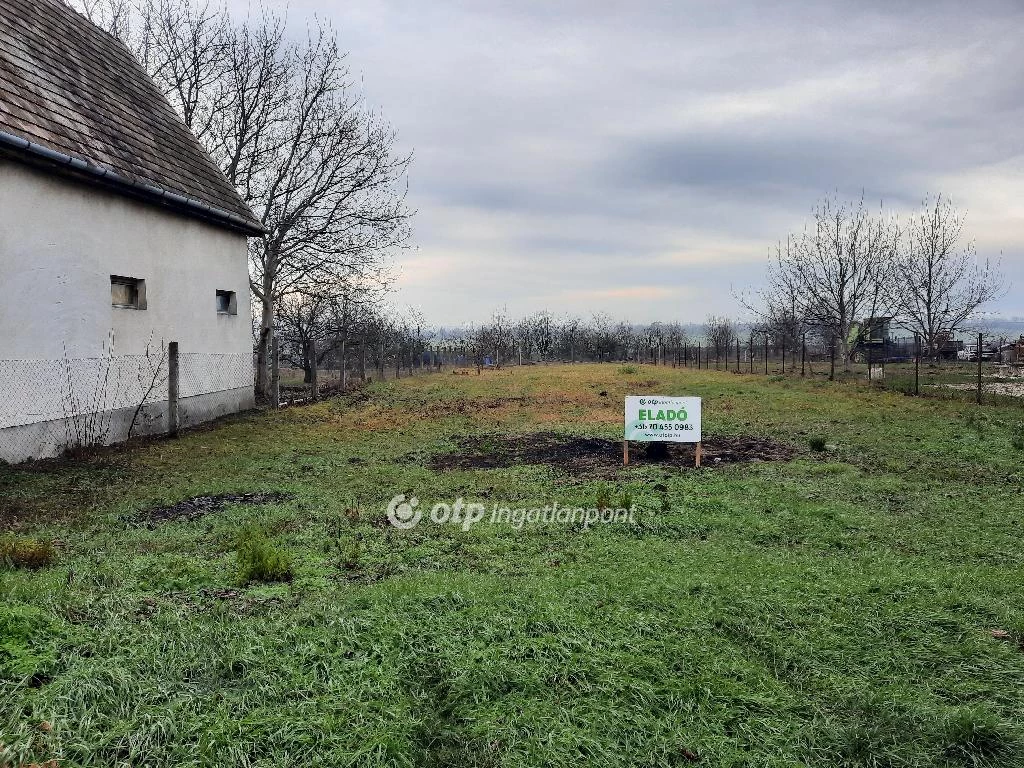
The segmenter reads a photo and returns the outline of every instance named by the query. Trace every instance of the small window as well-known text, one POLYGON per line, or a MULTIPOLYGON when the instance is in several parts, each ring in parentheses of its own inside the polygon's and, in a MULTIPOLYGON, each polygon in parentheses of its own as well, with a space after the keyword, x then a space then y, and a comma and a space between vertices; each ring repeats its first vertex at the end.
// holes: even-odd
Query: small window
POLYGON ((237 315, 237 305, 236 294, 234 291, 216 290, 216 305, 218 314, 237 315))
POLYGON ((111 302, 113 307, 137 309, 146 310, 146 299, 145 280, 141 279, 121 276, 111 275, 111 302))

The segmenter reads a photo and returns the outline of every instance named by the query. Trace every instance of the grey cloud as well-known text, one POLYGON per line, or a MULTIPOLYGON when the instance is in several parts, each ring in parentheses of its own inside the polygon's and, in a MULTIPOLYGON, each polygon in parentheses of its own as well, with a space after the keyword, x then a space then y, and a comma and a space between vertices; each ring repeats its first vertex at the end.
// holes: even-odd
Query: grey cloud
MULTIPOLYGON (((699 319, 709 311, 736 311, 731 288, 761 279, 767 247, 787 232, 802 226, 816 200, 834 190, 905 209, 939 188, 972 212, 968 221, 989 222, 992 230, 971 230, 1018 284, 1024 282, 1024 218, 1020 211, 1024 157, 1024 51, 1018 42, 1024 11, 1019 2, 794 2, 648 2, 420 0, 291 0, 289 15, 298 29, 314 12, 333 21, 371 103, 380 106, 417 157, 410 179, 410 203, 420 211, 415 225, 418 250, 408 260, 400 302, 416 304, 440 323, 480 320, 500 305, 523 312, 582 283, 595 297, 640 284, 656 270, 663 280, 700 287, 685 303, 656 305, 638 298, 607 298, 608 309, 642 319, 699 319)), ((998 307, 1008 314, 1024 314, 1012 293, 998 307)), ((585 314, 586 299, 567 300, 585 314)))

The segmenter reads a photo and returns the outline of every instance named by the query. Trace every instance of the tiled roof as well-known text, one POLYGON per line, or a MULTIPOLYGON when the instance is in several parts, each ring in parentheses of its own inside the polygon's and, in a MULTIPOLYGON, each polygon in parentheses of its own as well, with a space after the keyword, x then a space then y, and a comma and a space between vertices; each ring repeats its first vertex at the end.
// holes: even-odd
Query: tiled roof
MULTIPOLYGON (((115 39, 57 0, 0 0, 0 134, 9 134, 43 148, 86 162, 86 176, 98 178, 106 171, 105 182, 133 194, 176 206, 187 212, 254 232, 261 229, 253 214, 129 51, 115 39)), ((16 154, 17 146, 8 141, 3 144, 16 154)))

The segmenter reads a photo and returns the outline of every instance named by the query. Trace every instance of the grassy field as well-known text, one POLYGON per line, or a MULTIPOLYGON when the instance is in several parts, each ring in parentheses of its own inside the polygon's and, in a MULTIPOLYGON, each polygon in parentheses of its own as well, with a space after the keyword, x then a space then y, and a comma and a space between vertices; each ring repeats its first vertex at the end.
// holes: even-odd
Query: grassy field
POLYGON ((171 441, 158 441, 73 464, 0 469, 0 510, 11 553, 35 539, 56 539, 53 565, 0 569, 0 764, 223 766, 792 766, 1024 766, 1024 409, 905 397, 848 384, 609 364, 511 369, 468 376, 441 374, 373 385, 362 393, 304 408, 245 415, 171 441), (590 473, 527 463, 487 469, 440 469, 438 457, 540 431, 619 439, 626 393, 688 394, 705 397, 705 436, 759 436, 794 447, 791 460, 693 467, 641 463, 617 469, 614 456, 590 473), (384 506, 400 492, 429 504, 457 499, 514 506, 635 504, 635 520, 593 525, 479 523, 469 528, 426 521, 407 531, 388 525, 384 506), (248 502, 163 509, 192 496, 275 492, 248 502))

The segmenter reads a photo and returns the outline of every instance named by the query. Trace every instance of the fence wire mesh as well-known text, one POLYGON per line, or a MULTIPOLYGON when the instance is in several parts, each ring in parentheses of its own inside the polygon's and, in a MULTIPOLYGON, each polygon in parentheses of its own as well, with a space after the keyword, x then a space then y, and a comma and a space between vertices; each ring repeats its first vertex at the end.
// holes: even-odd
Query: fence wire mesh
MULTIPOLYGON (((134 434, 159 432, 168 397, 169 362, 166 348, 146 355, 112 355, 90 358, 0 360, 0 459, 11 461, 31 456, 51 454, 84 442, 113 442, 125 438, 130 428, 134 434)), ((253 387, 253 361, 250 353, 234 354, 183 352, 179 355, 179 395, 181 399, 253 387)))

